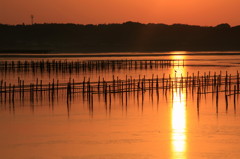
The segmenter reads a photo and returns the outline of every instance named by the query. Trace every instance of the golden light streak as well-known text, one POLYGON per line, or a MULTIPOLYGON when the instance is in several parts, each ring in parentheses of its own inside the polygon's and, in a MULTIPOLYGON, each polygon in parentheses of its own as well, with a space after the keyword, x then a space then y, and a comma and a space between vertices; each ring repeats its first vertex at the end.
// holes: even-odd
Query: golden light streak
MULTIPOLYGON (((172 127, 172 134, 171 139, 172 143, 172 158, 177 159, 175 158, 179 158, 183 159, 187 158, 186 154, 187 150, 187 144, 186 142, 187 138, 186 129, 187 131, 186 111, 185 92, 179 87, 176 88, 175 87, 172 96, 173 94, 172 115, 172 123, 171 121, 172 127)), ((177 80, 180 81, 180 77, 185 74, 184 66, 181 66, 181 63, 180 66, 175 66, 172 71, 172 76, 176 77, 177 80)), ((182 61, 185 57, 181 55, 178 55, 173 57, 173 59, 182 61)), ((180 84, 177 85, 180 86, 180 84)))

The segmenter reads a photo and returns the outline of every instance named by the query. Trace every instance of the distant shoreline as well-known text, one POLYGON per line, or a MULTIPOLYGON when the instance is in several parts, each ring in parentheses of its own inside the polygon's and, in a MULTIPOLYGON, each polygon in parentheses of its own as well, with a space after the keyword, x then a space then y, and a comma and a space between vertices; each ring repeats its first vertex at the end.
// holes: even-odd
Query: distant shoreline
POLYGON ((127 22, 120 24, 110 24, 88 25, 64 24, 44 24, 22 25, 11 26, 11 25, 0 25, 0 53, 7 53, 9 54, 14 53, 37 54, 75 53, 110 53, 119 52, 123 53, 128 52, 136 52, 140 53, 153 52, 162 52, 183 50, 190 51, 213 51, 218 50, 223 51, 236 50, 240 50, 239 40, 240 42, 240 26, 236 26, 232 27, 228 24, 221 24, 213 27, 211 26, 207 27, 179 24, 168 25, 164 24, 143 24, 135 22, 127 22))
POLYGON ((100 54, 105 53, 103 54, 108 54, 115 53, 113 54, 120 53, 124 54, 129 53, 137 53, 141 54, 148 53, 150 54, 155 53, 161 54, 159 53, 174 52, 211 52, 209 53, 214 52, 240 52, 240 50, 168 50, 144 51, 130 51, 132 50, 126 51, 98 51, 100 52, 94 51, 76 51, 66 50, 62 51, 48 50, 40 50, 24 49, 21 49, 17 50, 0 50, 0 55, 3 54, 100 54))
POLYGON ((152 56, 170 56, 174 55, 179 56, 223 56, 237 55, 240 55, 240 51, 167 51, 163 52, 121 52, 113 53, 115 52, 107 53, 60 53, 34 53, 0 53, 0 58, 76 58, 99 57, 129 57, 152 56))

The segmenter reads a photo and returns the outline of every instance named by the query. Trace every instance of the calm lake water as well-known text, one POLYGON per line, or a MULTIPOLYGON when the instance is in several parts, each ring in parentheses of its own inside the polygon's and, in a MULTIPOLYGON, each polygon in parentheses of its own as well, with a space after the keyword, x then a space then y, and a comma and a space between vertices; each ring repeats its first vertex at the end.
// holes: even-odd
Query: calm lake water
MULTIPOLYGON (((93 94, 90 108, 88 98, 81 93, 74 93, 69 101, 65 90, 60 90, 53 98, 47 90, 40 95, 36 93, 31 98, 27 91, 23 100, 16 91, 14 102, 8 93, 1 93, 0 102, 0 153, 2 158, 20 158, 25 159, 32 158, 43 159, 47 158, 78 159, 140 159, 179 158, 183 159, 192 158, 240 158, 240 111, 238 93, 236 101, 232 93, 228 93, 228 104, 226 100, 224 91, 219 93, 217 98, 215 93, 211 93, 212 87, 207 88, 209 93, 202 94, 200 101, 197 93, 188 88, 177 86, 174 90, 165 91, 147 90, 143 92, 129 92, 113 93, 106 98, 103 94, 93 94)), ((151 53, 151 57, 144 53, 130 53, 124 54, 118 53, 94 55, 87 57, 83 54, 23 55, 19 56, 1 55, 0 60, 2 67, 7 60, 10 65, 13 60, 16 66, 18 61, 24 62, 39 61, 65 61, 70 62, 96 60, 131 60, 129 61, 153 60, 153 64, 145 66, 113 68, 74 70, 34 70, 0 69, 0 79, 8 85, 18 84, 19 80, 23 81, 27 84, 42 80, 42 84, 48 84, 54 80, 64 83, 74 79, 75 83, 81 82, 85 79, 98 82, 99 78, 110 82, 114 78, 125 80, 126 76, 133 79, 159 77, 166 77, 179 78, 193 75, 197 76, 220 74, 225 76, 226 72, 234 77, 240 69, 240 52, 169 52, 165 53, 151 53), (173 66, 160 66, 154 65, 154 60, 175 60, 173 66)), ((233 91, 234 84, 230 87, 233 91)))

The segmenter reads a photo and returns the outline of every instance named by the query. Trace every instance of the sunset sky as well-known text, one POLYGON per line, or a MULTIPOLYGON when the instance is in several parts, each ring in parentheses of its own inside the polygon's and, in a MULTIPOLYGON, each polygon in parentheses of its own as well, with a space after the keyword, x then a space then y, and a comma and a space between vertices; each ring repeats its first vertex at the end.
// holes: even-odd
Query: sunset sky
POLYGON ((144 23, 163 23, 167 24, 180 23, 198 25, 216 25, 222 23, 228 23, 231 25, 240 25, 240 14, 239 10, 240 4, 240 0, 1 0, 0 7, 0 23, 5 24, 20 24, 24 23, 27 24, 31 23, 30 16, 32 13, 35 17, 35 23, 69 23, 88 24, 111 23, 121 23, 127 21, 134 21, 144 23))

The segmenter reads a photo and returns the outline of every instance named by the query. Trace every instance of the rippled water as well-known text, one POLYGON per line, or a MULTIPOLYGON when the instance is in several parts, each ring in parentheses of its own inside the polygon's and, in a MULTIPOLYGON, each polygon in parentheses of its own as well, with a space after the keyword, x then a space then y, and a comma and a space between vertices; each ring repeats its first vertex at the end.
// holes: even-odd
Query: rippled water
MULTIPOLYGON (((106 102, 104 94, 93 94, 92 108, 89 105, 88 98, 81 93, 74 93, 70 101, 67 99, 66 90, 60 90, 53 98, 48 91, 34 95, 34 100, 31 100, 27 91, 23 100, 17 92, 13 102, 8 95, 1 93, 0 110, 0 153, 3 158, 53 158, 76 159, 132 159, 184 158, 240 158, 239 136, 240 132, 240 118, 238 96, 235 105, 233 96, 229 94, 227 105, 225 99, 225 95, 222 91, 217 99, 216 94, 212 93, 201 95, 201 100, 198 99, 197 92, 193 93, 187 88, 177 88, 172 91, 165 91, 147 90, 143 92, 134 92, 114 93, 107 97, 106 102)), ((10 61, 46 61, 58 60, 65 61, 112 60, 176 60, 174 66, 162 67, 146 67, 110 69, 77 71, 68 71, 45 70, 42 73, 39 69, 34 71, 0 70, 0 81, 17 85, 19 78, 27 84, 42 80, 43 84, 58 80, 60 84, 68 82, 70 77, 77 83, 89 78, 93 81, 98 81, 99 77, 111 81, 113 77, 121 79, 130 78, 136 79, 145 77, 146 79, 158 76, 160 78, 169 76, 176 77, 195 75, 214 74, 226 73, 236 75, 240 67, 240 56, 238 52, 232 52, 230 56, 225 52, 208 53, 204 52, 197 53, 185 52, 171 52, 167 53, 154 53, 154 57, 146 54, 134 54, 130 53, 125 56, 121 54, 111 54, 110 58, 107 53, 100 56, 85 57, 75 54, 68 58, 65 54, 48 56, 44 57, 32 55, 13 57, 6 56, 1 58, 1 62, 10 61)))

